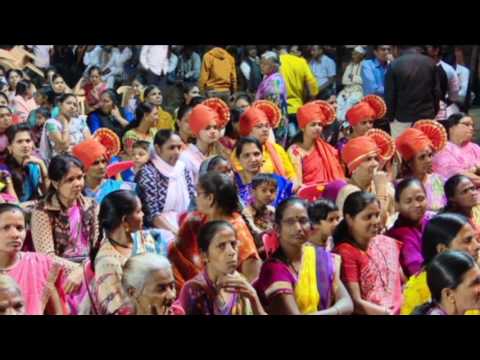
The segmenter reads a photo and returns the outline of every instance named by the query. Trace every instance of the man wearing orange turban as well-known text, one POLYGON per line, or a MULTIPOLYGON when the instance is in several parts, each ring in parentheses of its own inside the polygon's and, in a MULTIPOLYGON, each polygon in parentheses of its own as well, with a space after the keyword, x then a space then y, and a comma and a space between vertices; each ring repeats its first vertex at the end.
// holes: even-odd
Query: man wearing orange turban
MULTIPOLYGON (((239 125, 239 131, 241 136, 253 136, 259 140, 263 147, 263 154, 264 164, 261 170, 262 173, 275 173, 286 178, 296 184, 298 181, 294 168, 286 152, 282 146, 269 140, 270 131, 272 124, 267 114, 261 109, 254 106, 250 106, 245 111, 240 118, 239 125)), ((241 166, 233 151, 230 158, 233 167, 237 172, 242 170, 241 166)))
POLYGON ((95 198, 98 204, 100 204, 104 197, 113 191, 121 189, 134 190, 136 184, 123 181, 119 181, 110 179, 106 179, 108 161, 107 156, 107 149, 95 139, 89 139, 73 147, 72 152, 84 165, 85 169, 85 185, 84 194, 89 197, 95 198))
POLYGON ((300 143, 296 143, 289 147, 288 152, 297 173, 297 176, 302 183, 306 185, 315 184, 326 184, 335 180, 345 179, 344 171, 339 161, 339 155, 337 150, 321 138, 322 129, 335 121, 335 111, 327 102, 313 101, 302 106, 297 113, 297 118, 299 126, 303 133, 303 141, 300 143))

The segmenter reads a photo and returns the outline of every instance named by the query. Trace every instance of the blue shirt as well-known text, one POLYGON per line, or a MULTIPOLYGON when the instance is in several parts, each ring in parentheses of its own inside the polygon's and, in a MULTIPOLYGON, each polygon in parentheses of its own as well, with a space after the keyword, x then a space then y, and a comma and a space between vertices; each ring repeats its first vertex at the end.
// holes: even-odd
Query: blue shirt
POLYGON ((362 85, 363 89, 364 96, 369 95, 377 95, 383 97, 385 92, 384 86, 385 82, 385 75, 387 68, 387 66, 380 63, 377 58, 374 59, 366 60, 363 62, 361 75, 363 83, 362 85))

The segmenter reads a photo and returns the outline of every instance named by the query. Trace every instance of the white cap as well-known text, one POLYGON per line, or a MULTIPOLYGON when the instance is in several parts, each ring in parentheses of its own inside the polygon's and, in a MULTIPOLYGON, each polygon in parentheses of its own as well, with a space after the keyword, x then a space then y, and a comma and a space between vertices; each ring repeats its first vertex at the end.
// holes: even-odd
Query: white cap
POLYGON ((352 50, 360 54, 364 55, 366 52, 366 50, 361 46, 357 46, 352 50))

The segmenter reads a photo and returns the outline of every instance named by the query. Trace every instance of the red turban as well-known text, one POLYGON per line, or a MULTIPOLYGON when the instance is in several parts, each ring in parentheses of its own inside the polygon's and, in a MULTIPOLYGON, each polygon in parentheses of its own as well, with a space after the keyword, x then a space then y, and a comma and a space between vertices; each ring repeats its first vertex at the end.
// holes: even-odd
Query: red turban
POLYGON ((219 119, 218 113, 210 107, 202 104, 197 104, 193 109, 190 115, 189 120, 189 124, 192 131, 192 134, 197 136, 201 130, 205 130, 213 119, 218 125, 219 119))
POLYGON ((367 103, 362 101, 351 108, 347 111, 346 116, 347 120, 351 126, 357 126, 361 121, 368 120, 374 120, 375 116, 375 112, 373 108, 367 103))
POLYGON ((402 157, 406 161, 411 160, 415 155, 424 150, 432 146, 432 142, 422 131, 415 128, 407 128, 396 140, 396 146, 402 157))
POLYGON ((72 152, 74 156, 81 160, 85 167, 85 170, 88 170, 94 162, 103 157, 107 155, 107 149, 100 143, 96 139, 91 139, 83 142, 73 147, 72 152))
POLYGON ((313 101, 306 104, 299 109, 297 113, 297 118, 300 129, 304 129, 311 121, 320 121, 324 127, 325 126, 328 125, 335 121, 336 115, 335 109, 328 103, 324 101, 313 101))
POLYGON ((264 111, 263 111, 258 108, 250 106, 241 116, 239 122, 239 132, 241 136, 248 136, 251 132, 255 126, 257 124, 263 121, 267 121, 270 125, 270 122, 267 116, 264 111))
POLYGON ((352 139, 347 143, 343 149, 342 154, 342 158, 351 173, 359 166, 364 158, 368 156, 378 154, 379 150, 377 144, 371 137, 367 136, 361 136, 352 139))

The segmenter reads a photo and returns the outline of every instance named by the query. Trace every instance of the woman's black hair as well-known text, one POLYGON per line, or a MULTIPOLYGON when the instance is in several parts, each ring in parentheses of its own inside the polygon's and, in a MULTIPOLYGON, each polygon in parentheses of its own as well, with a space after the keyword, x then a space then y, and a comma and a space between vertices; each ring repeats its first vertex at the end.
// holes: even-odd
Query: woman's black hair
POLYGON ((7 102, 8 104, 10 101, 8 97, 5 93, 1 92, 0 91, 0 96, 3 97, 4 97, 4 98, 7 102))
POLYGON ((143 75, 139 74, 135 75, 135 76, 131 82, 132 84, 135 80, 136 81, 143 85, 146 81, 145 82, 145 77, 143 75))
POLYGON ((184 104, 182 104, 179 108, 177 115, 178 120, 180 120, 189 112, 194 108, 190 105, 184 104))
POLYGON ((89 68, 87 73, 89 77, 90 75, 91 77, 91 75, 95 70, 99 72, 100 73, 101 73, 101 69, 97 66, 93 66, 89 68))
POLYGON ((36 116, 40 115, 48 119, 51 117, 51 111, 46 107, 41 107, 35 110, 36 114, 36 116))
POLYGON ((42 96, 46 98, 49 106, 53 106, 55 104, 56 96, 56 95, 53 89, 50 85, 45 85, 37 89, 37 93, 41 94, 42 96))
POLYGON ((252 189, 256 189, 259 186, 266 183, 271 184, 277 187, 278 183, 276 178, 271 174, 264 173, 260 173, 260 174, 255 175, 252 179, 251 183, 252 189))
POLYGON ((404 190, 405 190, 412 185, 416 185, 419 186, 425 193, 425 189, 423 183, 417 178, 413 177, 409 177, 402 180, 396 185, 395 190, 395 194, 394 198, 397 203, 400 202, 400 197, 404 190))
POLYGON ((132 129, 137 129, 135 128, 139 127, 145 116, 145 115, 149 114, 153 112, 155 108, 155 106, 147 102, 142 102, 144 103, 139 103, 135 111, 135 120, 134 120, 127 125, 124 131, 124 133, 132 129))
POLYGON ((24 79, 18 82, 16 86, 16 95, 20 95, 21 96, 25 95, 31 87, 32 86, 32 82, 30 80, 26 80, 24 79))
POLYGON ((224 157, 220 155, 216 155, 209 160, 208 165, 206 171, 209 172, 214 170, 216 166, 222 162, 227 162, 228 164, 228 160, 224 158, 224 157))
POLYGON ((6 212, 11 212, 16 211, 21 213, 24 219, 24 220, 26 224, 25 214, 24 210, 18 205, 17 204, 7 203, 1 203, 0 206, 0 215, 6 212))
POLYGON ((102 96, 107 95, 112 102, 114 106, 115 108, 115 106, 120 108, 120 100, 118 95, 114 90, 110 89, 106 89, 99 95, 102 96))
POLYGON ((458 213, 442 213, 433 217, 427 224, 422 235, 422 246, 423 264, 426 265, 436 256, 438 252, 437 248, 440 243, 448 247, 449 247, 451 243, 466 224, 470 224, 468 218, 458 213))
POLYGON ((145 100, 154 89, 156 89, 160 90, 161 93, 161 89, 156 85, 150 85, 146 87, 144 91, 144 100, 147 101, 145 100))
POLYGON ((458 185, 464 180, 472 181, 466 176, 460 174, 456 174, 447 180, 444 185, 444 190, 447 201, 447 203, 441 212, 459 212, 460 210, 453 200, 455 196, 457 189, 458 185))
POLYGON ((214 203, 216 207, 226 214, 230 215, 234 212, 240 212, 240 204, 235 183, 228 177, 226 175, 214 172, 210 172, 203 175, 199 178, 198 184, 206 194, 212 194, 214 198, 214 203))
POLYGON ((70 93, 66 93, 59 95, 56 100, 57 104, 61 104, 67 100, 68 98, 72 97, 76 99, 76 96, 74 94, 70 93))
POLYGON ((8 139, 8 144, 12 144, 14 140, 16 135, 20 132, 27 132, 31 135, 31 130, 27 123, 21 123, 10 126, 5 132, 8 139))
POLYGON ((129 216, 133 214, 137 206, 138 197, 135 192, 128 190, 117 190, 110 193, 103 199, 101 203, 98 217, 99 229, 99 237, 96 243, 96 246, 92 247, 90 254, 89 253, 92 266, 94 267, 95 258, 98 251, 104 235, 109 239, 109 235, 120 226, 123 220, 123 217, 129 216))
POLYGON ((6 76, 5 76, 7 80, 8 81, 10 77, 11 73, 16 72, 22 79, 24 76, 24 74, 22 70, 16 69, 10 69, 6 72, 6 76))
MULTIPOLYGON (((72 167, 76 167, 84 171, 83 163, 79 159, 72 155, 66 154, 61 154, 53 157, 49 165, 48 170, 48 178, 52 181, 60 182, 68 173, 72 167)), ((56 193, 56 189, 53 187, 53 183, 51 183, 46 195, 46 199, 48 202, 55 193, 56 193)))
POLYGON ((241 137, 237 142, 235 146, 235 154, 237 158, 238 159, 239 159, 245 145, 250 144, 255 144, 262 154, 263 152, 262 146, 260 142, 257 138, 249 136, 250 137, 241 137))
POLYGON ((175 132, 170 129, 163 129, 157 131, 154 138, 154 145, 156 145, 161 148, 175 133, 175 132))
POLYGON ((189 105, 193 108, 194 107, 197 105, 201 104, 206 98, 202 96, 196 96, 192 98, 189 105))
POLYGON ((288 208, 293 205, 298 204, 302 205, 308 212, 308 205, 306 201, 298 197, 291 197, 289 198, 284 200, 280 203, 276 209, 275 214, 275 225, 280 226, 282 222, 284 214, 287 209, 288 208))
POLYGON ((309 204, 308 213, 310 220, 313 224, 319 224, 323 220, 327 219, 329 213, 339 210, 335 203, 329 200, 325 199, 321 199, 309 204))
POLYGON ((469 115, 465 113, 461 112, 456 112, 458 113, 451 114, 447 119, 447 120, 440 122, 445 126, 448 136, 449 140, 450 139, 450 135, 449 130, 453 127, 459 124, 461 120, 465 117, 469 117, 469 115))
POLYGON ((235 233, 235 229, 233 227, 229 222, 222 220, 215 220, 206 223, 200 228, 198 236, 198 244, 200 249, 203 253, 207 253, 210 245, 217 232, 222 229, 227 228, 231 230, 235 233))
POLYGON ((197 83, 185 82, 182 86, 182 92, 185 96, 186 95, 195 87, 198 87, 198 85, 197 83))
POLYGON ((237 139, 240 135, 235 131, 234 126, 234 125, 238 123, 243 112, 241 109, 237 109, 235 108, 230 110, 230 120, 227 124, 225 130, 225 136, 227 136, 233 139, 237 139))
POLYGON ((359 191, 351 194, 346 198, 343 208, 343 218, 335 230, 333 234, 333 239, 335 246, 345 242, 356 243, 351 233, 346 220, 346 214, 353 218, 363 211, 366 207, 375 202, 379 203, 377 198, 376 198, 375 194, 368 192, 363 191, 359 191))
POLYGON ((422 305, 414 310, 413 315, 426 315, 430 309, 437 304, 441 303, 442 291, 444 289, 456 289, 462 282, 466 273, 477 265, 473 257, 467 253, 459 251, 446 251, 434 257, 428 265, 426 269, 427 284, 431 294, 432 301, 422 305))
POLYGON ((233 94, 231 98, 231 100, 233 107, 235 107, 235 103, 239 100, 242 99, 248 102, 249 106, 253 102, 252 98, 248 93, 244 92, 238 92, 234 94, 233 94))
POLYGON ((63 78, 61 79, 65 81, 64 77, 60 74, 61 73, 56 72, 52 75, 52 83, 58 78, 63 78))

